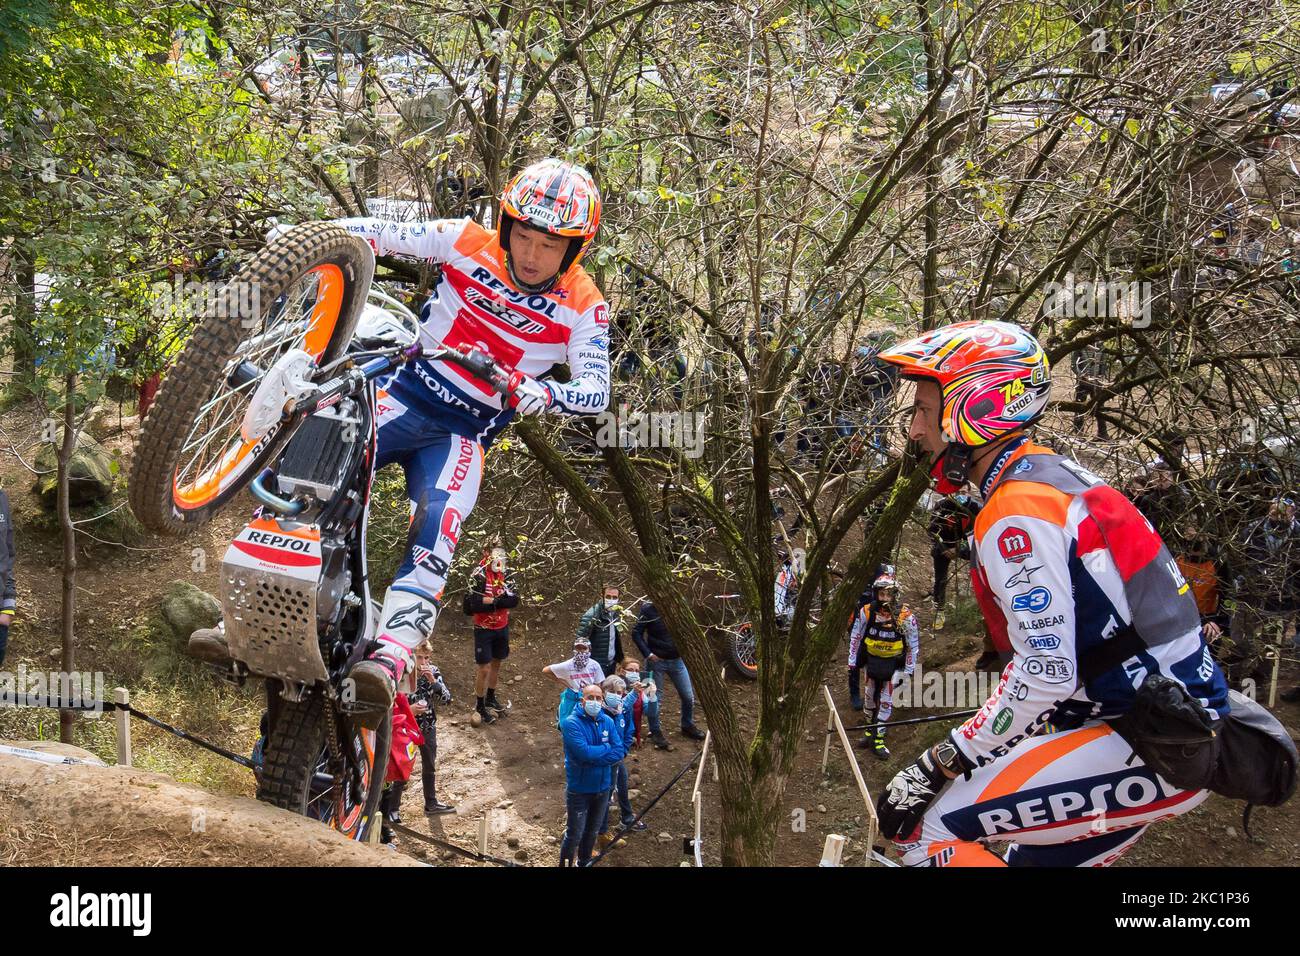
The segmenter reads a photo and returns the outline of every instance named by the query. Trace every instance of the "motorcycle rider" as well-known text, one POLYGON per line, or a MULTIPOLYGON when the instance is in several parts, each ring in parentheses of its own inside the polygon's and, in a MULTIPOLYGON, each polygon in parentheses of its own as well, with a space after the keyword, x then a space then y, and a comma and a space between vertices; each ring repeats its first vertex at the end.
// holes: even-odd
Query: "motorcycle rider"
POLYGON ((1030 442, 1025 429, 1039 419, 1048 404, 1051 383, 1048 359, 1033 335, 1003 322, 962 322, 926 333, 882 353, 917 385, 909 436, 935 456, 940 493, 952 493, 968 482, 980 490, 984 504, 975 521, 972 578, 982 611, 998 648, 1014 655, 993 695, 975 715, 893 778, 879 802, 881 829, 898 847, 908 865, 1109 865, 1156 819, 1185 813, 1205 800, 1208 790, 1179 790, 1153 772, 1106 720, 1128 713, 1147 675, 1162 675, 1176 682, 1218 724, 1228 713, 1227 684, 1202 636, 1195 601, 1158 534, 1124 496, 1075 463, 1030 442), (985 847, 991 840, 1013 840, 1004 862, 985 847))
POLYGON ((406 554, 384 599, 371 652, 349 672, 362 724, 391 709, 397 684, 412 665, 411 649, 430 636, 442 606, 444 587, 463 522, 469 517, 479 493, 484 449, 516 414, 597 415, 609 402, 608 305, 580 263, 597 233, 602 199, 589 172, 576 164, 549 157, 525 168, 504 187, 497 230, 486 229, 470 219, 398 222, 366 217, 337 220, 339 225, 366 240, 377 254, 405 255, 441 264, 441 276, 420 314, 420 342, 428 347, 480 348, 506 369, 518 372, 509 396, 504 396, 454 363, 420 359, 407 363, 378 385, 376 469, 398 462, 405 470, 411 516, 406 554), (566 383, 538 379, 556 364, 568 364, 573 377, 566 383))
POLYGON ((788 630, 791 625, 800 585, 805 572, 806 552, 803 548, 793 548, 789 554, 782 554, 782 565, 778 571, 774 586, 774 613, 778 629, 783 631, 788 630))
POLYGON ((853 619, 850 635, 848 666, 850 698, 856 708, 862 710, 869 724, 880 724, 866 729, 859 747, 872 750, 879 760, 887 759, 891 755, 885 744, 885 724, 893 713, 892 695, 894 678, 900 670, 906 676, 912 675, 919 659, 919 630, 916 617, 906 605, 897 606, 898 589, 893 574, 883 574, 876 579, 870 593, 870 599, 862 602, 853 619), (867 670, 866 703, 860 695, 860 670, 867 670))

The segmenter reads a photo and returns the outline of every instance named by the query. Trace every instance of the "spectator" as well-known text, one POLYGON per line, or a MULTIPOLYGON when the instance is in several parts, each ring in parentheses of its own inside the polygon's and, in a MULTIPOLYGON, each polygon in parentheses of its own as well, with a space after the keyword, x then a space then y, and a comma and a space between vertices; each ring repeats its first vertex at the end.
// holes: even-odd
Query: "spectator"
MULTIPOLYGON (((1072 366, 1075 377, 1075 403, 1094 404, 1092 413, 1096 423, 1097 438, 1108 440, 1108 429, 1104 411, 1104 394, 1109 374, 1109 361, 1103 347, 1095 344, 1083 347, 1073 354, 1072 366)), ((1073 426, 1075 431, 1082 433, 1085 413, 1081 410, 1074 413, 1073 426)))
POLYGON ((1181 573, 1190 587, 1198 608, 1207 643, 1214 644, 1227 627, 1228 621, 1221 604, 1218 562, 1207 535, 1192 522, 1184 526, 1179 545, 1179 553, 1175 560, 1181 573))
POLYGON ((12 514, 6 493, 0 489, 0 665, 4 664, 10 627, 14 619, 16 606, 16 581, 14 571, 16 560, 12 514))
POLYGON ((899 380, 898 367, 878 359, 879 352, 895 343, 896 335, 892 330, 877 330, 866 334, 866 344, 856 350, 849 383, 857 389, 856 403, 865 414, 867 427, 871 430, 871 443, 876 452, 888 454, 886 424, 892 409, 892 402, 899 380))
POLYGON ((1191 503, 1181 483, 1177 483, 1173 466, 1162 460, 1155 463, 1147 474, 1138 478, 1133 482, 1131 500, 1160 536, 1171 548, 1175 546, 1175 532, 1191 514, 1191 503))
POLYGON ((968 537, 972 530, 977 509, 968 495, 960 493, 940 499, 927 529, 932 543, 931 550, 934 574, 932 597, 935 609, 933 629, 937 632, 942 630, 945 624, 946 593, 951 562, 955 558, 969 561, 970 555, 968 537))
POLYGON ((605 675, 599 664, 591 660, 591 644, 588 639, 580 637, 574 640, 572 657, 565 661, 544 667, 542 672, 566 688, 560 700, 556 722, 562 731, 564 721, 575 708, 581 699, 583 689, 589 684, 598 683, 604 680, 605 675))
POLYGON ((1266 632, 1281 631, 1276 638, 1279 644, 1285 631, 1288 619, 1300 606, 1300 527, 1297 523, 1294 499, 1281 496, 1271 504, 1267 516, 1248 526, 1242 537, 1241 570, 1235 581, 1237 606, 1231 622, 1231 652, 1228 660, 1230 680, 1235 683, 1247 677, 1265 681, 1269 677, 1260 643, 1266 632))
MULTIPOLYGON (((695 740, 703 740, 705 735, 693 723, 693 690, 688 671, 663 621, 653 603, 647 600, 642 605, 633 632, 633 640, 655 677, 655 684, 660 688, 665 688, 669 679, 677 691, 681 701, 681 734, 695 740)), ((669 749, 668 742, 663 736, 659 720, 659 709, 657 707, 647 712, 651 736, 657 749, 669 749)))
POLYGON ((611 788, 611 767, 623 759, 625 752, 622 738, 604 707, 604 692, 598 683, 590 683, 583 688, 580 707, 575 708, 561 724, 565 756, 567 824, 560 846, 560 866, 572 866, 576 855, 577 865, 588 865, 600 826, 608 807, 611 788))
POLYGON ((617 586, 607 585, 603 590, 603 598, 584 612, 575 636, 587 639, 591 645, 591 659, 602 668, 602 675, 613 674, 617 665, 624 657, 621 640, 624 631, 619 604, 620 591, 617 586))
POLYGON ((436 729, 436 713, 438 705, 450 704, 453 698, 438 668, 432 664, 430 642, 426 641, 415 649, 415 659, 417 676, 416 689, 410 697, 411 707, 424 740, 419 746, 421 761, 421 779, 424 797, 424 811, 426 815, 434 815, 455 813, 455 807, 441 802, 436 796, 435 765, 437 752, 436 729))
POLYGON ((628 773, 626 765, 626 755, 631 749, 635 734, 631 709, 634 693, 628 693, 626 682, 620 676, 609 676, 601 683, 604 696, 605 712, 613 721, 623 747, 624 757, 611 767, 612 791, 599 828, 599 840, 602 848, 613 842, 609 826, 609 808, 616 797, 620 809, 622 826, 639 831, 646 829, 646 824, 636 820, 636 815, 631 805, 628 789, 628 773))
POLYGON ((476 694, 476 710, 484 724, 492 724, 499 713, 504 713, 506 709, 496 696, 500 667, 509 654, 509 610, 517 606, 519 598, 506 566, 506 551, 498 545, 487 550, 471 577, 470 586, 463 600, 463 612, 474 617, 474 656, 477 669, 475 690, 476 694))
MULTIPOLYGON (((641 718, 644 713, 653 727, 659 728, 659 704, 656 687, 651 674, 642 672, 640 662, 628 659, 618 668, 618 674, 623 678, 628 689, 626 701, 627 712, 632 720, 635 744, 639 745, 642 739, 641 728, 641 718)), ((658 734, 663 746, 655 745, 659 749, 672 750, 671 745, 658 734)))
POLYGON ((391 739, 384 789, 380 799, 381 823, 381 843, 388 844, 393 842, 394 833, 390 826, 402 824, 400 813, 401 802, 414 762, 414 755, 423 741, 416 718, 406 693, 400 690, 396 693, 392 712, 391 739))

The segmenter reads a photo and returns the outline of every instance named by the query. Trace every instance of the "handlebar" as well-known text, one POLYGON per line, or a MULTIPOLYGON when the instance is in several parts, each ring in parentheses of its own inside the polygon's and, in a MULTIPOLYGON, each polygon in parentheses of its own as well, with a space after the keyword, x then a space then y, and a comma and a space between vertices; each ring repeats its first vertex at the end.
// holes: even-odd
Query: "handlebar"
POLYGON ((523 374, 500 365, 487 353, 476 347, 452 348, 445 346, 428 349, 417 343, 406 346, 349 355, 353 361, 370 356, 364 363, 320 384, 316 389, 296 402, 286 415, 290 418, 300 414, 309 414, 333 404, 345 395, 356 391, 367 382, 379 377, 416 358, 454 363, 488 384, 499 394, 508 395, 518 384, 523 374))

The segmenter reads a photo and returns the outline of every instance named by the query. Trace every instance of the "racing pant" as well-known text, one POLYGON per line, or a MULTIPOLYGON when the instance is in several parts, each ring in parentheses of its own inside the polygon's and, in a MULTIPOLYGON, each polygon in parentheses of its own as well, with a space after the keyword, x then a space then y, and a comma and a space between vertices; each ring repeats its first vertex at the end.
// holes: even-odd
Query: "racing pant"
POLYGON ((1134 844, 1149 824, 1186 813, 1207 799, 1208 791, 1179 790, 1154 774, 1108 724, 1095 720, 1078 728, 1034 737, 1013 748, 1007 755, 950 782, 925 812, 917 839, 910 842, 895 841, 906 865, 953 866, 1109 866, 1134 844), (983 844, 994 841, 1013 841, 1004 859, 998 857, 983 844))
POLYGON ((396 462, 404 469, 411 516, 404 558, 385 597, 378 625, 379 639, 394 656, 402 657, 431 635, 442 600, 443 590, 463 523, 475 506, 481 483, 484 450, 476 439, 453 431, 435 415, 407 406, 400 396, 381 390, 378 396, 378 428, 376 470, 396 462))

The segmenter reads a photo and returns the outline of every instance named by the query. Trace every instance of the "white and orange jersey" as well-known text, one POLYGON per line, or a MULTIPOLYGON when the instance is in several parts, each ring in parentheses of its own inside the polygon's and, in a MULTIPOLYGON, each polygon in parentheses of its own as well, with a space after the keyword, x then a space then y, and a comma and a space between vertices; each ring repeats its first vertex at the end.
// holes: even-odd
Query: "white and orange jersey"
MULTIPOLYGON (((604 410, 609 403, 608 306, 589 275, 576 265, 547 294, 521 292, 510 281, 498 235, 468 219, 398 223, 374 218, 339 219, 338 224, 366 240, 377 253, 409 256, 441 264, 442 275, 420 315, 421 343, 427 347, 468 345, 480 347, 502 365, 539 378, 557 364, 568 364, 572 377, 568 383, 548 381, 556 410, 571 415, 594 415, 604 410)), ((404 366, 386 386, 406 404, 413 402, 445 419, 450 417, 464 433, 486 441, 507 424, 514 412, 490 386, 455 364, 420 360, 404 366)))
POLYGON ((788 614, 793 614, 794 606, 797 598, 800 581, 798 573, 787 561, 778 572, 774 587, 774 614, 778 617, 788 614))
POLYGON ((1179 681, 1204 706, 1222 716, 1227 712, 1227 684, 1201 635, 1199 615, 1188 585, 1154 528, 1124 496, 1078 464, 1026 441, 1003 455, 985 479, 985 504, 974 521, 972 571, 975 591, 995 646, 1014 655, 995 691, 979 712, 951 734, 957 747, 978 766, 992 761, 1049 725, 1062 730, 1091 718, 1112 718, 1127 711, 1146 675, 1158 673, 1179 681))

